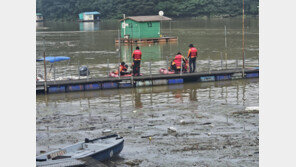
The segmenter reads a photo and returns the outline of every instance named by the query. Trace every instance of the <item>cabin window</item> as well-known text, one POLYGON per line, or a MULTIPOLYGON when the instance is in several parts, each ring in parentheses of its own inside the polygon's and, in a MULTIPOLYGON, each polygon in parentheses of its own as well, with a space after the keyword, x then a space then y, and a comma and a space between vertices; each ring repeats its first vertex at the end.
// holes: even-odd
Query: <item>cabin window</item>
POLYGON ((131 22, 129 25, 130 28, 133 28, 133 24, 131 22))
POLYGON ((148 27, 152 27, 152 22, 147 22, 148 26, 148 27))

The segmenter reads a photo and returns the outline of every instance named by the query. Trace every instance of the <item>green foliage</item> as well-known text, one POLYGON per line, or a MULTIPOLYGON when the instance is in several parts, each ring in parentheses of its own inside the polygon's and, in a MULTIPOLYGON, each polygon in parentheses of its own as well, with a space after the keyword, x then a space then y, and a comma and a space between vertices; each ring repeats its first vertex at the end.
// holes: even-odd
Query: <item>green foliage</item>
MULTIPOLYGON (((77 20, 79 13, 87 11, 98 11, 101 13, 100 17, 109 19, 110 18, 116 18, 114 19, 122 18, 123 12, 126 16, 149 15, 157 15, 160 10, 164 11, 165 15, 171 17, 185 17, 208 16, 217 16, 224 15, 231 16, 242 15, 242 0, 160 0, 92 0, 37 0, 36 4, 37 12, 42 13, 45 19, 54 20, 77 20)), ((258 10, 259 0, 245 0, 245 15, 258 15, 258 10)))

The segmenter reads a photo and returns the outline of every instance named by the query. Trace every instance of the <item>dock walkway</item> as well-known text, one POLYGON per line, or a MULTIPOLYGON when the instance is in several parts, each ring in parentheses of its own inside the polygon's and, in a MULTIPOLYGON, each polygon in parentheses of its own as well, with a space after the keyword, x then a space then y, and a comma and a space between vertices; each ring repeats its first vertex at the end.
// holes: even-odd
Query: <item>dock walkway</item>
MULTIPOLYGON (((164 85, 177 84, 181 84, 189 82, 204 82, 215 81, 228 80, 248 78, 259 78, 259 68, 250 68, 242 69, 240 68, 238 69, 218 70, 214 71, 200 72, 191 73, 175 74, 171 74, 165 75, 161 74, 143 75, 145 76, 126 77, 114 78, 110 77, 85 79, 69 80, 47 81, 47 93, 57 93, 79 91, 97 90, 104 89, 109 89, 126 88, 147 86, 164 85)), ((36 82, 36 93, 45 93, 43 80, 42 82, 36 82)))

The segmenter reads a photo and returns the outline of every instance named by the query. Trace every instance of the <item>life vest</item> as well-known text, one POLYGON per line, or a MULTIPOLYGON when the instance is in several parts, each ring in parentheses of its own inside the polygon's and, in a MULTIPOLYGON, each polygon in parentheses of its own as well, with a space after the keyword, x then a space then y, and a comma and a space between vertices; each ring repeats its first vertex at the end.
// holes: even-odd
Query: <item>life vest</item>
POLYGON ((175 63, 177 69, 180 69, 181 68, 181 64, 182 62, 183 56, 179 54, 180 55, 176 55, 173 62, 175 63))
POLYGON ((125 72, 127 69, 124 65, 120 65, 120 72, 125 72))
POLYGON ((133 59, 136 60, 141 60, 141 56, 142 54, 140 50, 134 50, 133 54, 132 55, 133 59))
POLYGON ((191 47, 189 50, 188 58, 190 56, 192 58, 198 57, 197 56, 197 49, 195 47, 191 47))

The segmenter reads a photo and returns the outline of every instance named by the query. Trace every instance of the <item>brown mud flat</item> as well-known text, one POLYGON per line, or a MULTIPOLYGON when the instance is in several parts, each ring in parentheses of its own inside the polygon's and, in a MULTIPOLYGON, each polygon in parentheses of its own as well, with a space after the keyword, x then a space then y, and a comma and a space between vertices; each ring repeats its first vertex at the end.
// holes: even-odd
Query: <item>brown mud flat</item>
POLYGON ((127 113, 127 118, 123 118, 119 121, 110 117, 102 118, 94 116, 92 121, 87 115, 67 116, 53 116, 41 119, 37 118, 37 149, 48 151, 72 143, 83 140, 85 136, 90 137, 101 136, 103 129, 109 129, 125 138, 125 146, 119 157, 115 158, 108 162, 103 163, 107 166, 235 166, 239 165, 246 166, 258 166, 259 160, 259 144, 258 121, 258 114, 250 112, 240 115, 236 114, 228 116, 228 119, 220 115, 210 115, 199 111, 198 118, 194 112, 174 110, 176 117, 172 117, 173 113, 169 114, 164 111, 153 111, 153 118, 149 112, 138 110, 134 112, 127 113), (176 128, 177 132, 171 132, 167 130, 168 126, 176 128))
POLYGON ((258 80, 230 81, 198 84, 198 83, 179 85, 170 90, 165 86, 160 87, 117 90, 62 94, 43 96, 37 96, 36 130, 37 154, 49 151, 81 141, 85 138, 94 138, 105 135, 104 131, 109 130, 124 137, 125 141, 123 149, 119 156, 103 163, 88 160, 89 166, 137 166, 250 166, 259 166, 259 111, 245 111, 245 107, 258 106, 258 91, 259 85, 258 80))

